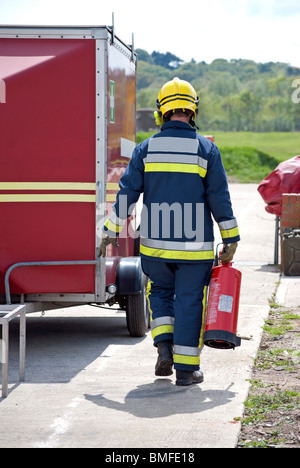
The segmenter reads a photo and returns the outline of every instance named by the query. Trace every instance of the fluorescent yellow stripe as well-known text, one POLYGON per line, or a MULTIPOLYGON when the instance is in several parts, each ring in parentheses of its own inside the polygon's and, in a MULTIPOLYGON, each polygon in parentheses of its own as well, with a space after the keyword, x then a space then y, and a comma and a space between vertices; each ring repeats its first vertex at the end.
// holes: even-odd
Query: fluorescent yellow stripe
POLYGON ((0 197, 0 202, 95 202, 96 200, 95 195, 73 194, 2 194, 0 197))
POLYGON ((214 259, 214 251, 207 251, 201 252, 199 251, 195 252, 187 251, 169 250, 155 249, 147 247, 140 245, 140 252, 145 255, 153 257, 157 257, 167 259, 174 259, 197 260, 209 260, 214 259))
POLYGON ((202 177, 206 177, 207 170, 197 165, 191 164, 169 163, 146 163, 145 168, 145 172, 170 172, 193 173, 198 174, 202 177))
POLYGON ((107 220, 105 223, 105 226, 108 230, 118 233, 122 230, 123 226, 120 226, 113 223, 108 219, 107 220))
POLYGON ((203 342, 203 337, 205 328, 206 312, 206 300, 207 290, 207 286, 204 286, 203 292, 202 311, 202 327, 200 332, 199 347, 200 348, 202 348, 203 342))
POLYGON ((96 183, 87 183, 75 182, 77 183, 69 182, 0 182, 0 190, 96 190, 96 183))
POLYGON ((223 239, 226 238, 235 237, 239 235, 239 231, 238 227, 235 228, 227 230, 221 230, 220 233, 223 239))
POLYGON ((174 326, 172 325, 163 325, 155 328, 151 331, 152 338, 154 339, 156 336, 164 334, 169 333, 173 334, 174 330, 174 326))
POLYGON ((119 191, 119 184, 117 183, 107 183, 106 187, 108 191, 109 190, 115 190, 119 191))
POLYGON ((152 311, 150 303, 150 299, 151 289, 152 281, 150 280, 148 280, 147 289, 146 297, 147 301, 150 314, 150 321, 152 321, 153 320, 152 315, 152 311))
POLYGON ((199 365, 200 363, 200 356, 188 356, 175 354, 173 355, 174 363, 180 364, 193 365, 199 365))

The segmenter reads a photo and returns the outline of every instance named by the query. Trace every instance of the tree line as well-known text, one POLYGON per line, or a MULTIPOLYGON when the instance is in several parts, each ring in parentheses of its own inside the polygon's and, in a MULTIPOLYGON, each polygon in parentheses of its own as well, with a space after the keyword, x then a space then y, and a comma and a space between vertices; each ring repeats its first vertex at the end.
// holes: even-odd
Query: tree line
POLYGON ((150 54, 142 49, 137 49, 138 56, 137 79, 137 108, 155 108, 155 104, 159 90, 163 84, 177 76, 181 79, 188 81, 194 86, 200 98, 199 113, 196 122, 200 129, 206 131, 220 130, 225 131, 252 131, 256 132, 293 131, 300 131, 300 103, 292 99, 296 86, 300 87, 300 69, 280 62, 257 63, 251 60, 241 59, 217 59, 208 64, 203 61, 198 63, 193 59, 189 62, 185 62, 175 55, 169 52, 165 54, 154 51, 150 54))

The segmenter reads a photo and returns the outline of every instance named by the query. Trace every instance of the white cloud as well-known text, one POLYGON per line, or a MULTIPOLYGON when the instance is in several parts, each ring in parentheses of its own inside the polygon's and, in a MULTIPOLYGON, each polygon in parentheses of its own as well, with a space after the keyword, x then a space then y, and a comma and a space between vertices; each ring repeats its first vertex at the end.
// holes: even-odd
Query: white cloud
POLYGON ((245 2, 247 7, 246 10, 248 14, 252 16, 273 17, 290 17, 300 14, 300 6, 298 0, 264 0, 263 2, 260 0, 249 0, 245 2))
POLYGON ((273 11, 276 16, 289 16, 300 15, 300 7, 299 0, 284 0, 286 1, 278 0, 274 0, 273 11))

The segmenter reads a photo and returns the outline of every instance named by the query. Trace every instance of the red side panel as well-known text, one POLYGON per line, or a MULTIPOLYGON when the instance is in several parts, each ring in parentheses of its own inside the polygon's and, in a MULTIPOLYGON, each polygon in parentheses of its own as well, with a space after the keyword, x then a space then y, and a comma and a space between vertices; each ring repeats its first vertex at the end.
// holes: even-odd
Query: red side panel
MULTIPOLYGON (((0 104, 0 166, 0 293, 4 293, 4 274, 11 264, 26 261, 50 261, 95 260, 95 42, 91 40, 60 39, 0 39, 0 78, 5 84, 6 102, 0 104)), ((95 287, 94 266, 61 267, 38 267, 15 269, 11 276, 11 293, 60 292, 93 292, 95 287)))
MULTIPOLYGON (((128 164, 136 141, 136 65, 132 62, 113 45, 108 44, 108 69, 107 92, 108 97, 107 110, 108 117, 107 138, 107 202, 108 212, 110 212, 112 206, 116 199, 116 195, 119 189, 118 183, 128 164)), ((134 238, 128 234, 132 230, 128 230, 129 222, 135 229, 135 222, 130 218, 126 226, 124 227, 120 236, 118 249, 109 246, 108 251, 108 256, 112 256, 127 257, 136 255, 136 242, 134 238)))

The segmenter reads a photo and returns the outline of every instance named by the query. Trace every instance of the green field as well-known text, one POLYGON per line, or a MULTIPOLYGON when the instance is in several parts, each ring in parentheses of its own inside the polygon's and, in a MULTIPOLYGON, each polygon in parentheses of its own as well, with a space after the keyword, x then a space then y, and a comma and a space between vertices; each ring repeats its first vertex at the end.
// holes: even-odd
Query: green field
MULTIPOLYGON (((217 132, 205 132, 206 135, 214 135, 216 144, 220 148, 224 165, 228 176, 231 181, 246 183, 258 183, 271 173, 280 162, 300 154, 300 132, 294 132, 259 133, 249 132, 217 132)), ((152 133, 137 133, 137 144, 153 134, 152 133)))
POLYGON ((255 148, 275 158, 280 162, 300 154, 300 132, 277 132, 265 133, 243 132, 211 132, 215 137, 215 143, 221 147, 250 147, 255 148))

